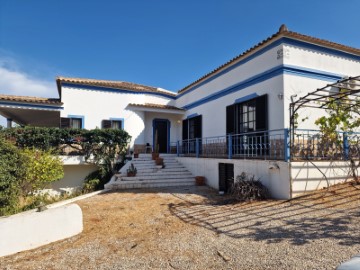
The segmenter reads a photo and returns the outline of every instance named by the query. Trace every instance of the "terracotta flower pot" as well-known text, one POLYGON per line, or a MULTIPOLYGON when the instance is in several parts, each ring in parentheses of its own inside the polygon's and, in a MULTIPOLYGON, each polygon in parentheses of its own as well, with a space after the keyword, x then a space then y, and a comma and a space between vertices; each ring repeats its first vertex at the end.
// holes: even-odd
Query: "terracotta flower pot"
POLYGON ((199 186, 204 186, 205 184, 205 177, 203 176, 197 176, 195 177, 196 183, 196 185, 199 186))
POLYGON ((153 152, 152 155, 152 159, 155 160, 158 158, 159 158, 159 153, 157 153, 153 152))
POLYGON ((138 158, 139 157, 139 153, 134 153, 134 158, 138 158))
POLYGON ((136 175, 136 173, 132 172, 127 172, 127 177, 135 177, 136 175))
POLYGON ((159 158, 156 158, 155 162, 157 166, 158 165, 163 165, 163 158, 157 157, 159 158))

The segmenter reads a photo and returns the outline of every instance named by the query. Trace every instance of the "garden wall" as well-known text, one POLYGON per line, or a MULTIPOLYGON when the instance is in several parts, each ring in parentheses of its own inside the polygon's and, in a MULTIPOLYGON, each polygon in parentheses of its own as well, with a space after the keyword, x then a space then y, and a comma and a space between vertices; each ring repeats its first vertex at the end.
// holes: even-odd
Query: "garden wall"
POLYGON ((35 248, 49 243, 71 237, 82 232, 83 226, 82 212, 80 207, 75 204, 71 204, 39 212, 33 210, 7 217, 0 218, 0 256, 4 256, 16 253, 22 251, 35 248))

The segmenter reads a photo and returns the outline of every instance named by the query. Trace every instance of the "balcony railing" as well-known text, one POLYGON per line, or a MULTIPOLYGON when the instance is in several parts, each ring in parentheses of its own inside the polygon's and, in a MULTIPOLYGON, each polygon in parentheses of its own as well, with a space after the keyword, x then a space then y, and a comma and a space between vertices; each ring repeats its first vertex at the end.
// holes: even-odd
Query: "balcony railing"
POLYGON ((295 160, 304 160, 308 159, 313 160, 338 160, 359 159, 360 151, 360 133, 352 132, 354 133, 338 132, 327 137, 322 134, 317 130, 295 130, 293 137, 293 141, 291 149, 292 159, 295 160))
POLYGON ((296 130, 291 135, 288 129, 279 129, 277 130, 269 130, 265 131, 240 134, 235 134, 178 141, 172 144, 172 150, 176 144, 176 152, 178 156, 206 158, 247 159, 280 160, 290 161, 291 160, 337 160, 360 159, 360 133, 351 133, 337 132, 335 137, 327 138, 322 135, 319 131, 313 130, 296 130))
POLYGON ((281 160, 288 158, 287 147, 285 147, 288 137, 288 129, 280 129, 278 130, 272 130, 239 134, 232 134, 225 136, 220 136, 200 138, 180 141, 177 142, 177 154, 180 156, 186 156, 210 158, 228 158, 230 159, 235 158, 281 160))

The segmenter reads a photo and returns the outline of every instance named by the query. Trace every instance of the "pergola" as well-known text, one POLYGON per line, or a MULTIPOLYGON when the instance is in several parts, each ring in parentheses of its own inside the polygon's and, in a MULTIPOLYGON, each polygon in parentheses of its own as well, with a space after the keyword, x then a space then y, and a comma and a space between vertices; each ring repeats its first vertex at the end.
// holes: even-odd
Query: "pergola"
POLYGON ((299 109, 307 107, 307 108, 324 109, 331 109, 330 106, 335 102, 339 105, 346 110, 350 110, 354 107, 360 107, 360 76, 356 76, 354 77, 346 77, 334 83, 329 84, 312 92, 310 92, 297 100, 290 103, 290 146, 292 146, 294 142, 294 136, 296 120, 296 114, 299 109))

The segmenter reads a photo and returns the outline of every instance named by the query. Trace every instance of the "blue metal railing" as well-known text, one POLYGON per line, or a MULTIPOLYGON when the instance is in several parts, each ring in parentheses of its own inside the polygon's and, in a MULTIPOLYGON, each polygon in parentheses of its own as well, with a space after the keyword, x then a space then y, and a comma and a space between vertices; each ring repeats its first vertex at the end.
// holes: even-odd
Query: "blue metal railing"
POLYGON ((308 159, 321 160, 347 160, 351 158, 359 158, 360 152, 360 133, 354 132, 350 133, 339 131, 329 136, 325 136, 318 130, 314 130, 296 129, 294 132, 291 150, 292 159, 298 160, 296 159, 304 160, 308 159))
POLYGON ((288 140, 288 133, 287 129, 279 129, 277 130, 271 130, 238 134, 232 134, 221 136, 208 137, 193 139, 179 141, 176 143, 178 156, 206 157, 219 158, 226 158, 230 159, 235 158, 253 158, 260 159, 283 160, 288 160, 289 156, 289 151, 287 150, 288 140))
POLYGON ((178 156, 202 157, 207 158, 216 158, 237 159, 241 158, 248 159, 281 160, 289 161, 292 160, 346 160, 352 158, 360 158, 360 133, 355 133, 337 132, 335 137, 327 138, 322 135, 319 130, 311 130, 299 129, 295 130, 290 144, 290 133, 288 129, 278 129, 276 130, 271 130, 238 134, 232 134, 221 136, 208 137, 179 141, 173 144, 178 156))

